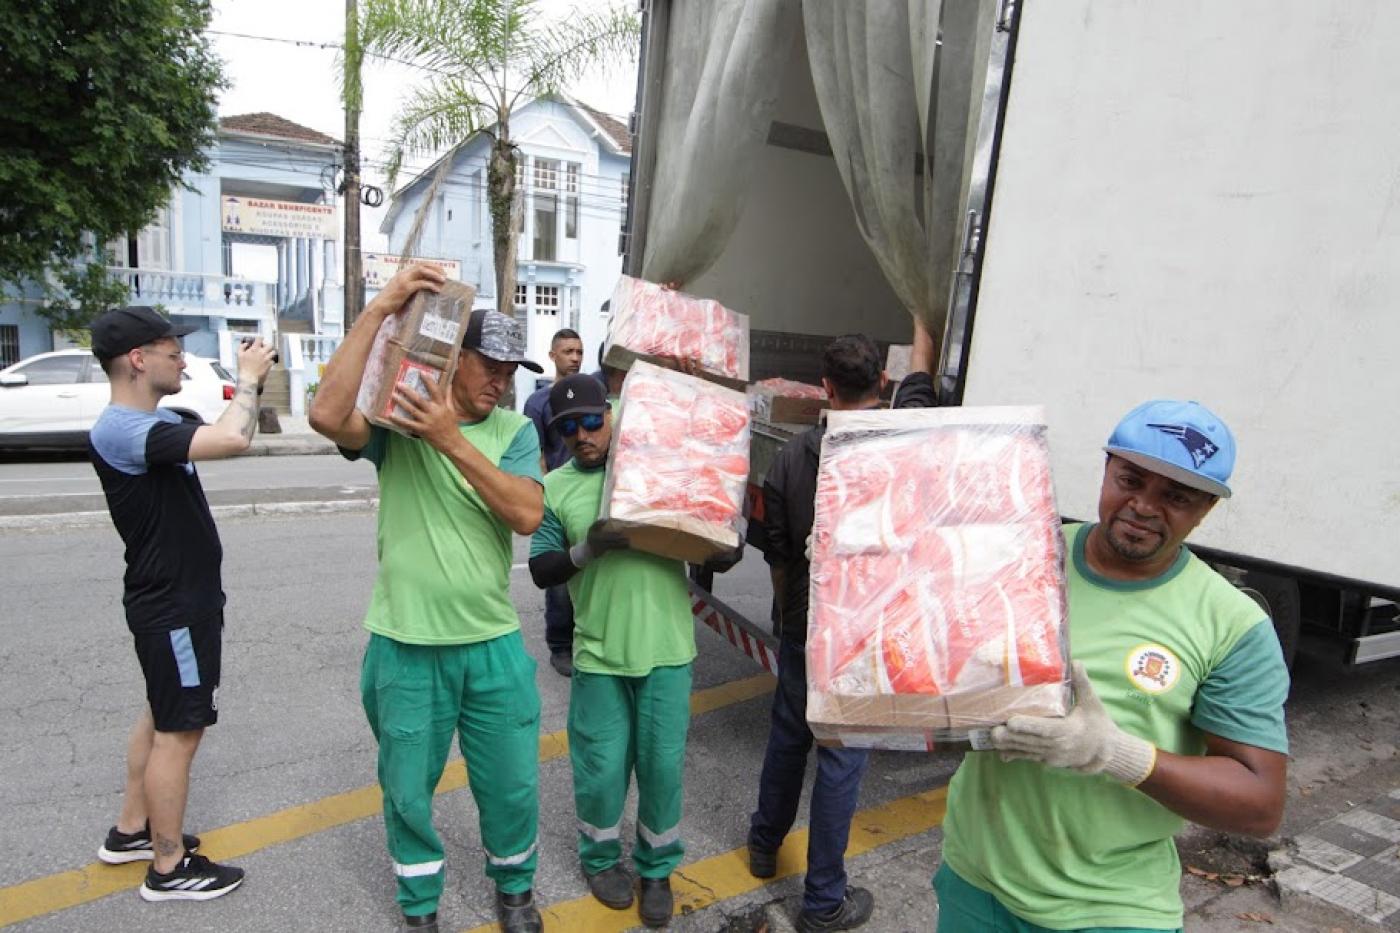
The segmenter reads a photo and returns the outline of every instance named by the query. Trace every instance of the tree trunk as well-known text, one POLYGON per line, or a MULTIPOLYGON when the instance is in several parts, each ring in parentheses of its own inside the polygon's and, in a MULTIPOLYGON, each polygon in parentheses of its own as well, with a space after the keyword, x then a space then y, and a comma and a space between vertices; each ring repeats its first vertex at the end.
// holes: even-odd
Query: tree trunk
POLYGON ((516 194, 516 172, 517 156, 508 134, 508 128, 503 122, 492 145, 488 166, 488 195, 492 226, 492 239, 498 310, 513 317, 515 313, 515 297, 517 274, 517 258, 521 215, 516 194))

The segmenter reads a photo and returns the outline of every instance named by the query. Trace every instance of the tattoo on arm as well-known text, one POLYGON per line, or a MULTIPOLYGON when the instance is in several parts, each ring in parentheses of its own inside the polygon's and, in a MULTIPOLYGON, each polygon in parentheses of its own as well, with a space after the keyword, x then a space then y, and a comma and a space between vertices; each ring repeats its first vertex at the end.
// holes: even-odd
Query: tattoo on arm
POLYGON ((258 417, 258 404, 256 387, 252 385, 240 384, 238 388, 229 410, 234 420, 234 426, 241 433, 245 440, 251 440, 257 425, 258 417))

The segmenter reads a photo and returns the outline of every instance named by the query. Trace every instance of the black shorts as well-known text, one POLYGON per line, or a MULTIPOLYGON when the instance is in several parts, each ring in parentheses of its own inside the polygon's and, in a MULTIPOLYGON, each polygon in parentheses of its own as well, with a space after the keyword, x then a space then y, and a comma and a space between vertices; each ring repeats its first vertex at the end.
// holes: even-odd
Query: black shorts
POLYGON ((200 623, 163 633, 134 635, 135 647, 145 678, 147 696, 157 732, 177 732, 197 730, 217 723, 217 695, 220 679, 223 618, 221 613, 200 623))

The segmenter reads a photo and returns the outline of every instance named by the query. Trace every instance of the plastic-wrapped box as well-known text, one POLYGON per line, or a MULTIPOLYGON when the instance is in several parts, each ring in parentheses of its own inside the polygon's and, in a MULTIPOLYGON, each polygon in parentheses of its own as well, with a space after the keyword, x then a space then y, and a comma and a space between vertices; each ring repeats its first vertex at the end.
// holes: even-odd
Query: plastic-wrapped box
POLYGON ((824 387, 776 377, 754 383, 747 388, 750 410, 754 418, 770 422, 794 424, 817 424, 821 414, 830 404, 824 387))
POLYGON ((604 363, 626 371, 637 358, 664 365, 674 358, 696 360, 702 376, 742 390, 749 376, 749 324, 747 316, 726 308, 717 301, 695 297, 642 280, 623 275, 620 279, 610 300, 611 319, 604 350, 604 363))
POLYGON ((417 292, 405 310, 385 318, 378 331, 367 361, 357 399, 357 407, 371 423, 404 433, 388 419, 393 414, 404 414, 392 398, 396 385, 404 385, 425 395, 424 381, 443 378, 450 383, 458 361, 462 333, 476 294, 475 286, 448 280, 438 294, 425 290, 417 292))
POLYGON ((1064 545, 1054 495, 1042 408, 1020 407, 830 412, 818 472, 812 547, 808 660, 808 721, 818 740, 846 746, 927 749, 1005 722, 1012 715, 1064 716, 1070 709, 1064 545))
POLYGON ((627 536, 633 548, 698 564, 738 547, 745 530, 743 506, 749 466, 749 417, 744 393, 707 381, 638 360, 624 379, 607 468, 601 517, 627 536))

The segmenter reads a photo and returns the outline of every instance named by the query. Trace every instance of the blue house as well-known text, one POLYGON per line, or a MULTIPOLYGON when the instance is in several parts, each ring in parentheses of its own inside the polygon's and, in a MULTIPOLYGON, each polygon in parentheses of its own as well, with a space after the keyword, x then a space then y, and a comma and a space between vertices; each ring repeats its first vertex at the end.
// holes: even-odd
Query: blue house
MULTIPOLYGON (((523 199, 523 221, 518 254, 518 285, 509 305, 526 324, 530 356, 546 366, 546 378, 552 377, 546 358, 551 336, 563 326, 578 330, 585 344, 585 369, 593 369, 596 350, 605 335, 607 319, 601 308, 610 295, 621 272, 620 237, 625 211, 632 142, 626 126, 617 119, 565 97, 543 97, 517 109, 511 119, 512 136, 521 154, 517 191, 523 199)), ((415 256, 454 262, 462 280, 478 285, 477 307, 502 307, 495 281, 485 175, 489 140, 480 136, 461 149, 429 208, 415 256)), ((441 159, 392 194, 391 205, 380 227, 394 255, 400 255, 441 163, 441 159)), ((522 369, 517 377, 516 396, 519 405, 536 384, 536 376, 522 369)))
MULTIPOLYGON (((340 213, 335 188, 342 147, 337 140, 268 112, 222 118, 207 172, 187 177, 149 226, 106 244, 105 254, 110 274, 130 286, 130 303, 160 306, 176 321, 199 328, 184 340, 187 351, 233 364, 237 338, 253 334, 280 341, 285 348, 305 335, 342 332, 344 291, 340 285, 340 213)), ((66 345, 35 312, 32 300, 0 305, 0 367, 30 355, 66 345)), ((273 378, 268 387, 268 401, 287 411, 286 376, 273 378)))

